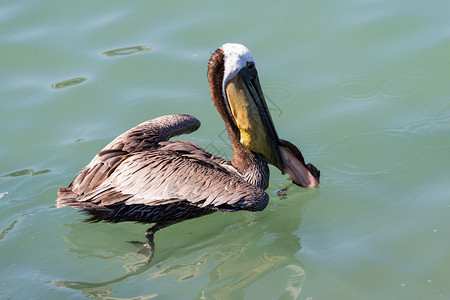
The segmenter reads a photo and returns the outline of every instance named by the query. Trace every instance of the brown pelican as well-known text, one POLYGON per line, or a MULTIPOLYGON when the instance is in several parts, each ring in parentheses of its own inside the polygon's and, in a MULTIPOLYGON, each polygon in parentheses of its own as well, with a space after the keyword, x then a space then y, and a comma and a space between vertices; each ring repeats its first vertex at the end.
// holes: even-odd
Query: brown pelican
POLYGON ((207 152, 193 143, 185 141, 168 141, 172 137, 193 132, 199 128, 200 122, 194 117, 187 115, 168 115, 144 122, 120 135, 100 151, 68 187, 59 189, 57 207, 70 206, 81 209, 91 215, 90 221, 107 221, 112 222, 133 221, 156 224, 146 231, 147 244, 153 249, 153 234, 158 230, 173 223, 218 211, 235 211, 239 210, 260 211, 266 207, 269 197, 264 191, 268 186, 269 174, 268 164, 272 164, 284 173, 288 173, 295 184, 309 188, 319 185, 319 171, 311 164, 306 164, 300 151, 293 144, 278 137, 261 89, 253 57, 244 45, 227 43, 213 53, 209 61, 207 74, 213 103, 224 121, 233 149, 233 156, 230 162, 207 152))

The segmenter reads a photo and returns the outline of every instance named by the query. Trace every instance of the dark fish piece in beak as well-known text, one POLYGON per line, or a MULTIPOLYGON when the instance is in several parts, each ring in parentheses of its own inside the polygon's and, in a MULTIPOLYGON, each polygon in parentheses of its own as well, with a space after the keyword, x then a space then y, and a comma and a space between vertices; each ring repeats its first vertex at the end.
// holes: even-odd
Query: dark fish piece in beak
POLYGON ((280 139, 278 143, 281 155, 283 167, 281 170, 284 173, 288 173, 295 184, 306 188, 316 188, 319 184, 320 171, 316 167, 310 163, 306 164, 305 163, 303 156, 297 147, 291 143, 287 141, 280 139))

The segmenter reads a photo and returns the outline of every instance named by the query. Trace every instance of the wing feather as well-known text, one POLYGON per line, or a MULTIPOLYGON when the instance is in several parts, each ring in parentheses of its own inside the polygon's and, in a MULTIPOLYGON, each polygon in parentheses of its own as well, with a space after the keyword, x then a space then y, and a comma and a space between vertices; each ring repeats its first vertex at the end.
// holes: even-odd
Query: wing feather
POLYGON ((87 199, 80 201, 90 201, 94 198, 102 205, 111 205, 111 193, 120 193, 124 197, 114 196, 128 205, 142 204, 152 206, 166 204, 185 200, 200 207, 206 207, 232 209, 261 210, 267 205, 268 195, 260 188, 252 185, 235 175, 223 170, 219 166, 212 168, 206 166, 201 162, 185 157, 173 151, 155 150, 156 151, 135 153, 122 162, 110 176, 91 193, 87 199))

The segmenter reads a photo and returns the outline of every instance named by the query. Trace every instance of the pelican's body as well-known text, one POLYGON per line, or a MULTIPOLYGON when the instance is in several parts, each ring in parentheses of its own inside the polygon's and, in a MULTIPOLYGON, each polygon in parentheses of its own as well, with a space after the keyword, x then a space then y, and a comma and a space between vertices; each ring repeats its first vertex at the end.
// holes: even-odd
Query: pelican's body
POLYGON ((318 183, 319 172, 310 163, 306 166, 299 150, 289 142, 279 139, 274 127, 261 90, 252 55, 246 47, 238 44, 225 44, 212 55, 208 69, 208 77, 213 102, 224 121, 234 150, 232 161, 226 161, 207 152, 191 142, 168 140, 173 136, 189 133, 196 130, 201 124, 197 119, 188 115, 172 115, 160 117, 143 123, 122 134, 100 151, 89 164, 68 187, 59 189, 58 206, 70 206, 84 210, 92 215, 92 220, 103 220, 112 222, 133 221, 158 224, 149 231, 151 235, 166 224, 207 214, 216 211, 228 211, 245 210, 256 211, 264 209, 270 197, 263 191, 268 187, 269 173, 267 162, 277 167, 283 172, 288 172, 295 183, 307 187, 315 187, 318 183))
POLYGON ((243 209, 252 210, 261 210, 267 205, 268 196, 264 191, 268 183, 268 168, 262 157, 254 158, 260 163, 255 165, 255 171, 248 174, 255 175, 247 180, 232 166, 230 162, 210 154, 193 143, 185 141, 167 141, 171 136, 196 130, 201 125, 197 119, 188 115, 169 115, 145 122, 122 134, 105 147, 78 176, 69 187, 59 189, 58 206, 71 206, 84 209, 91 213, 94 220, 102 220, 114 222, 129 221, 156 223, 186 219, 206 214, 218 210, 230 211, 243 209))

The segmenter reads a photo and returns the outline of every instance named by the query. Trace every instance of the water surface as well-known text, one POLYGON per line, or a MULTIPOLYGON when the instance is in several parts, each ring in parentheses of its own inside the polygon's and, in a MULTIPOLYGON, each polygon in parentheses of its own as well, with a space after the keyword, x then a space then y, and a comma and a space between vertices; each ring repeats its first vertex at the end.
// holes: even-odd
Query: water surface
POLYGON ((82 1, 70 2, 4 0, 0 5, 0 97, 1 155, 0 174, 0 296, 6 299, 244 299, 449 299, 450 239, 450 30, 448 1, 337 1, 227 2, 82 1), (290 183, 277 169, 271 168, 270 202, 265 212, 218 213, 178 224, 161 231, 156 236, 157 251, 149 266, 128 241, 141 240, 148 226, 141 224, 91 224, 83 222, 84 216, 71 208, 55 209, 56 189, 67 185, 102 147, 122 132, 143 121, 166 114, 189 113, 200 119, 203 125, 197 132, 184 137, 225 158, 232 157, 223 125, 210 100, 206 69, 210 53, 225 42, 240 42, 251 48, 279 136, 300 146, 307 160, 312 162, 323 172, 320 188, 311 191, 292 186, 284 198, 275 194, 290 183))

